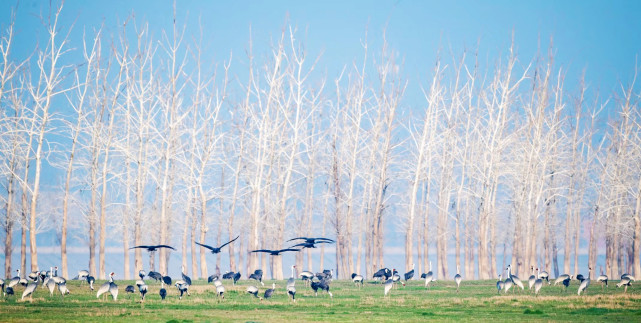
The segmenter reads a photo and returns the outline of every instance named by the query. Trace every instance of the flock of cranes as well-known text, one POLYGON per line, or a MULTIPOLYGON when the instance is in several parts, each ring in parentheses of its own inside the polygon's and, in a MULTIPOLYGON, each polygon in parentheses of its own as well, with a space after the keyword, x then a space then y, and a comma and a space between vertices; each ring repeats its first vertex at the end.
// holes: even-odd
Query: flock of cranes
MULTIPOLYGON (((511 288, 514 294, 520 288, 523 293, 525 286, 518 276, 512 274, 510 264, 505 270, 507 273, 507 278, 503 282, 501 273, 498 275, 499 279, 496 283, 497 293, 503 291, 506 295, 511 288)), ((533 265, 530 269, 531 274, 528 279, 528 286, 531 293, 538 296, 544 284, 544 280, 548 285, 552 285, 549 279, 549 274, 539 268, 534 269, 533 265), (534 274, 536 270, 536 275, 534 274)), ((580 282, 577 291, 577 295, 586 294, 587 290, 591 283, 591 274, 592 268, 588 266, 588 276, 584 277, 581 273, 576 276, 576 280, 580 282)), ((574 279, 574 275, 562 274, 554 280, 554 287, 561 283, 566 293, 570 283, 574 279)), ((627 289, 635 279, 631 274, 623 274, 616 288, 624 287, 624 293, 627 293, 627 289)), ((607 288, 609 279, 607 275, 601 274, 597 279, 597 283, 601 284, 602 289, 607 288)))
MULTIPOLYGON (((57 288, 62 298, 70 294, 65 278, 58 276, 58 267, 51 267, 49 271, 35 271, 23 278, 18 268, 16 277, 0 281, 0 285, 4 297, 10 297, 14 295, 18 286, 23 286, 22 299, 31 298, 40 284, 48 288, 51 297, 57 288)), ((152 270, 148 273, 141 269, 138 274, 139 278, 134 285, 125 286, 125 294, 134 294, 137 290, 143 303, 150 289, 145 281, 145 277, 161 283, 158 293, 162 301, 169 295, 165 286, 175 286, 180 300, 185 295, 190 296, 189 288, 193 284, 191 279, 181 267, 181 279, 174 281, 169 277, 152 270)), ((373 274, 372 279, 381 282, 383 287, 383 296, 387 297, 399 283, 403 286, 414 277, 414 263, 412 269, 401 276, 396 269, 383 268, 373 274)), ((318 297, 318 291, 325 291, 331 299, 333 295, 330 288, 333 277, 333 270, 325 270, 316 274, 309 271, 303 271, 297 276, 303 281, 305 286, 309 286, 318 297)), ((251 252, 262 252, 277 256, 284 252, 296 252, 304 248, 314 248, 317 243, 334 243, 332 239, 298 237, 287 241, 303 241, 291 247, 279 250, 259 249, 251 252)), ((522 280, 512 272, 512 268, 509 264, 506 269, 506 279, 502 280, 502 273, 498 274, 499 279, 496 283, 497 293, 502 291, 506 294, 512 289, 513 293, 526 290, 522 280)), ((549 273, 533 266, 529 269, 531 273, 527 281, 530 292, 538 296, 545 282, 550 286, 549 273)), ((554 285, 561 283, 566 291, 573 279, 579 280, 578 295, 585 294, 591 282, 592 268, 588 268, 587 278, 580 274, 576 276, 564 274, 555 279, 554 285)), ((218 298, 225 299, 225 289, 222 280, 232 280, 235 286, 241 277, 239 272, 228 272, 220 277, 216 275, 208 276, 208 283, 214 284, 218 298)), ((114 279, 115 273, 111 272, 107 281, 97 289, 96 298, 107 298, 109 294, 115 302, 118 298, 119 288, 114 279)), ((271 288, 266 289, 261 297, 259 288, 255 285, 249 285, 245 291, 260 300, 272 298, 277 289, 276 283, 272 283, 271 288)), ((291 267, 291 275, 286 282, 285 291, 292 301, 296 303, 296 265, 291 267)), ((74 279, 87 283, 90 290, 94 291, 95 278, 86 270, 81 270, 74 279)), ((429 290, 432 283, 436 282, 430 261, 428 272, 421 274, 420 279, 424 280, 425 288, 429 290)), ((624 287, 624 294, 635 278, 627 273, 621 276, 617 287, 624 287)), ((257 282, 263 286, 263 271, 259 269, 248 275, 248 280, 257 282)), ((132 247, 145 249, 151 253, 161 248, 176 249, 167 245, 144 245, 132 247)), ((363 287, 365 277, 354 272, 351 276, 352 281, 359 289, 363 287)), ((199 243, 196 244, 208 249, 214 254, 220 253, 223 247, 235 241, 237 237, 217 248, 199 243)), ((457 272, 453 278, 456 285, 456 290, 458 294, 463 279, 458 265, 457 272)), ((601 274, 596 280, 604 289, 608 286, 608 276, 601 274)))

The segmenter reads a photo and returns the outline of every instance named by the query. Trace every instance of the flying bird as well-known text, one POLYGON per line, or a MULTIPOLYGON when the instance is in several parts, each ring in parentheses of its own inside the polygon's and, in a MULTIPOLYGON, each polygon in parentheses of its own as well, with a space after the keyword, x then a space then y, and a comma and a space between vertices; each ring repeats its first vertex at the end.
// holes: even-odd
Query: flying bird
POLYGON ((291 251, 300 251, 300 249, 296 249, 288 248, 287 249, 275 250, 262 249, 258 250, 254 250, 252 251, 253 253, 258 252, 263 252, 268 253, 273 256, 277 256, 284 252, 291 251))
POLYGON ((316 243, 331 243, 335 242, 334 240, 326 238, 314 238, 300 237, 296 237, 298 238, 293 238, 289 240, 286 241, 290 242, 289 241, 299 240, 303 240, 307 243, 315 244, 316 243))
POLYGON ((221 252, 221 248, 233 242, 239 238, 239 236, 237 236, 237 237, 230 241, 224 244, 219 247, 214 247, 203 244, 196 242, 194 242, 198 245, 208 249, 213 253, 211 254, 216 254, 221 252))
POLYGON ((168 245, 148 245, 150 246, 144 245, 139 245, 141 246, 136 246, 129 249, 133 249, 138 248, 145 249, 149 252, 153 252, 158 250, 156 249, 165 248, 170 248, 168 249, 176 250, 176 249, 168 245))

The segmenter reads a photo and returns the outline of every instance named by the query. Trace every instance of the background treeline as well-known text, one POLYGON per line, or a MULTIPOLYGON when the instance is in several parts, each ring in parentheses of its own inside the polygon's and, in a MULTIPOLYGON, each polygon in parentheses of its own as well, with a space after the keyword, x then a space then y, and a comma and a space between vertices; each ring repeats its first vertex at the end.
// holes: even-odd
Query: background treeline
MULTIPOLYGON (((423 84, 409 84, 400 55, 384 43, 373 50, 363 41, 363 56, 346 64, 339 75, 326 75, 316 56, 308 54, 294 27, 286 26, 267 53, 253 53, 251 40, 245 52, 214 61, 202 50, 208 32, 189 33, 175 21, 173 30, 152 33, 146 24, 131 17, 115 32, 86 28, 81 39, 69 37, 72 26, 60 23, 60 6, 44 20, 48 37, 25 56, 13 55, 12 48, 18 42, 12 21, 2 30, 0 52, 0 177, 6 278, 15 267, 38 269, 37 235, 54 233, 60 244, 62 275, 68 278, 67 242, 73 241, 89 248, 89 272, 105 279, 105 246, 122 246, 125 278, 147 265, 139 248, 134 252, 134 268, 130 268, 130 246, 145 244, 175 244, 191 277, 208 277, 207 251, 194 243, 220 244, 240 235, 227 251, 232 272, 271 268, 275 278, 283 279, 282 259, 248 252, 258 248, 278 249, 289 246, 283 241, 298 236, 326 236, 336 239, 335 252, 338 277, 344 278, 353 272, 369 275, 385 265, 386 237, 397 232, 405 235, 406 270, 427 271, 430 247, 435 247, 438 260, 434 270, 444 280, 458 264, 464 277, 491 278, 499 272, 497 257, 507 254, 515 271, 529 273, 530 265, 561 273, 578 273, 578 255, 587 247, 590 265, 616 277, 625 271, 641 277, 641 118, 638 87, 633 79, 603 96, 571 75, 578 87, 566 93, 564 69, 553 64, 553 54, 543 54, 525 61, 511 48, 498 60, 483 68, 474 50, 456 54, 450 59, 437 59, 423 84), (406 100, 408 86, 422 88, 423 100, 406 100), (13 247, 20 238, 21 264, 11 264, 13 247), (605 253, 606 264, 596 263, 596 255, 605 253), (454 251, 457 263, 448 263, 447 256, 454 251)), ((310 250, 295 254, 298 268, 323 269, 324 251, 319 264, 313 263, 310 250)), ((165 249, 159 251, 158 271, 166 273, 168 256, 165 249)))

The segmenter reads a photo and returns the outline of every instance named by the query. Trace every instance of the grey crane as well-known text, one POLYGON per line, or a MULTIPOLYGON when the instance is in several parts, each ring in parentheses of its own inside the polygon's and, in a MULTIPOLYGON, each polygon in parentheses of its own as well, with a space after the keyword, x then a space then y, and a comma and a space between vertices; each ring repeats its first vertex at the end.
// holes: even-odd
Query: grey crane
POLYGON ((109 281, 105 283, 98 289, 97 294, 97 298, 100 298, 101 295, 106 293, 109 292, 115 302, 117 300, 118 292, 118 287, 116 283, 115 285, 113 278, 115 275, 114 271, 109 274, 109 281))
POLYGON ((154 279, 156 281, 162 280, 163 276, 159 273, 154 271, 150 271, 147 276, 150 278, 154 279))
POLYGON ((145 275, 146 277, 146 272, 144 270, 140 270, 138 274, 141 280, 144 280, 145 275))
POLYGON ((185 270, 184 266, 181 266, 181 271, 182 279, 187 285, 191 285, 192 283, 191 278, 185 274, 185 270))
POLYGON ((179 300, 181 300, 184 294, 187 294, 187 296, 190 296, 189 289, 190 284, 183 280, 178 280, 177 282, 176 280, 175 286, 178 290, 180 293, 179 300))
POLYGON ((533 291, 534 284, 536 280, 537 277, 534 274, 534 268, 535 267, 531 266, 531 274, 528 279, 528 284, 530 292, 531 291, 533 291))
POLYGON ((247 292, 248 293, 254 296, 260 300, 262 300, 263 299, 259 296, 258 295, 259 290, 258 289, 256 286, 250 285, 252 286, 248 286, 246 290, 247 292))
POLYGON ((241 276, 240 272, 238 272, 234 274, 233 279, 233 285, 235 285, 237 281, 241 278, 241 276))
POLYGON ((271 298, 273 294, 274 293, 276 288, 275 283, 272 283, 272 288, 265 290, 264 297, 266 299, 271 298))
POLYGON ((295 298, 296 290, 295 286, 292 285, 287 287, 287 293, 292 297, 292 301, 295 302, 295 298))
POLYGON ((135 293, 135 289, 133 285, 127 285, 125 289, 126 296, 127 295, 135 293))
POLYGON ((546 271, 542 271, 538 274, 538 278, 546 280, 546 282, 549 284, 547 285, 552 284, 549 281, 549 273, 546 271))
POLYGON ((581 295, 581 292, 584 292, 584 295, 587 291, 588 286, 589 288, 590 282, 591 269, 589 266, 588 271, 588 277, 583 280, 580 285, 578 289, 578 295, 581 295))
POLYGON ((563 282, 565 280, 571 276, 567 274, 562 274, 556 278, 554 282, 554 286, 558 285, 558 284, 563 282))
POLYGON ((28 283, 28 284, 23 292, 21 300, 22 299, 23 301, 25 297, 29 296, 31 301, 32 301, 32 296, 36 289, 38 285, 38 281, 36 279, 36 281, 28 283))
POLYGON ((387 279, 384 284, 384 297, 387 296, 390 292, 392 288, 394 283, 392 279, 387 279))
POLYGON ((7 286, 11 288, 12 288, 18 284, 19 284, 21 279, 20 274, 20 269, 17 269, 16 272, 17 272, 17 276, 13 277, 8 283, 7 286))
POLYGON ((602 289, 603 291, 604 287, 607 287, 608 285, 608 276, 604 274, 603 275, 603 271, 600 276, 597 277, 597 282, 601 283, 602 289))
POLYGON ((164 300, 167 294, 167 292, 165 288, 164 287, 164 281, 161 280, 161 289, 159 290, 159 294, 161 298, 161 300, 164 300))
POLYGON ((503 288, 505 284, 502 280, 502 276, 500 273, 498 276, 498 280, 496 284, 497 292, 498 295, 503 288))
POLYGON ((138 285, 139 292, 141 296, 141 301, 142 303, 145 299, 145 295, 146 295, 148 291, 148 287, 142 279, 136 282, 137 287, 138 285))
POLYGON ((260 269, 258 269, 253 272, 255 273, 250 274, 248 278, 249 279, 253 279, 261 283, 262 286, 264 286, 264 284, 262 281, 263 271, 260 269))
POLYGON ((64 299, 64 296, 70 294, 70 292, 66 286, 66 283, 59 283, 58 285, 58 289, 61 294, 62 299, 64 299))
POLYGON ((570 276, 563 280, 563 282, 562 282, 565 287, 564 291, 567 292, 567 288, 569 287, 570 282, 573 278, 573 275, 570 275, 570 276))
MULTIPOLYGON (((539 296, 538 295, 543 284, 543 282, 541 278, 538 278, 535 280, 534 287, 535 296, 539 296)), ((537 268, 537 276, 541 277, 540 276, 540 270, 541 269, 537 268)))
POLYGON ((431 282, 434 281, 434 278, 432 270, 432 264, 430 260, 429 265, 429 269, 428 273, 425 274, 425 287, 428 288, 431 282))
POLYGON ((621 275, 621 280, 625 278, 629 278, 632 281, 636 281, 634 277, 635 276, 633 276, 629 274, 625 273, 626 274, 621 275))
POLYGON ((460 274, 460 266, 457 265, 457 273, 454 277, 455 282, 457 286, 457 294, 459 291, 460 285, 462 280, 462 276, 460 274))
MULTIPOLYGON (((523 290, 524 290, 524 286, 522 282, 518 276, 514 275, 512 275, 511 270, 511 265, 508 265, 508 276, 512 281, 514 285, 519 287, 523 290)), ((515 288, 514 288, 515 290, 517 289, 515 288)))
POLYGON ((400 281, 403 286, 405 286, 405 283, 401 281, 401 278, 396 269, 393 269, 393 272, 392 279, 394 283, 398 283, 400 281))
POLYGON ((414 275, 415 264, 412 264, 412 269, 408 272, 404 274, 405 281, 412 279, 414 275))
POLYGON ((324 290, 325 291, 329 294, 330 298, 333 298, 333 294, 330 292, 330 288, 329 283, 327 279, 324 279, 317 282, 314 281, 310 284, 315 293, 315 296, 317 296, 318 289, 324 290))
POLYGON ((287 283, 286 288, 289 288, 291 286, 295 286, 295 270, 296 266, 294 265, 292 265, 291 268, 291 276, 288 280, 287 283))
POLYGON ((506 268, 506 271, 508 271, 508 274, 506 279, 504 282, 504 287, 503 289, 505 294, 507 294, 512 287, 514 286, 514 284, 512 280, 509 276, 510 276, 509 273, 508 268, 506 268))
POLYGON ((95 278, 93 276, 87 275, 85 280, 86 280, 89 285, 89 286, 92 292, 94 289, 93 283, 95 282, 95 278))
POLYGON ((385 280, 385 281, 391 277, 392 276, 392 272, 387 268, 384 268, 377 271, 377 272, 373 274, 373 278, 375 279, 379 278, 377 279, 385 280))
POLYGON ((299 275, 304 282, 306 287, 312 279, 313 279, 314 275, 311 271, 304 271, 299 274, 299 275))
POLYGON ((224 295, 225 289, 223 285, 222 286, 222 282, 221 284, 216 286, 216 292, 217 296, 222 298, 223 299, 224 299, 224 295))
POLYGON ((88 270, 80 270, 77 275, 77 276, 72 279, 75 280, 79 280, 83 281, 87 278, 86 277, 90 275, 90 274, 88 270))
POLYGON ((628 286, 631 286, 631 281, 632 281, 630 277, 628 276, 624 277, 623 277, 617 285, 616 284, 617 288, 618 288, 622 286, 626 286, 625 287, 624 293, 627 293, 627 290, 628 286))
POLYGON ((354 282, 359 288, 363 286, 364 281, 364 277, 361 275, 354 273, 352 273, 351 277, 353 282, 354 282))
MULTIPOLYGON (((46 280, 44 280, 43 284, 47 287, 50 292, 50 297, 52 297, 56 287, 56 283, 51 277, 47 277, 46 280)), ((51 275, 50 273, 49 275, 51 275)))

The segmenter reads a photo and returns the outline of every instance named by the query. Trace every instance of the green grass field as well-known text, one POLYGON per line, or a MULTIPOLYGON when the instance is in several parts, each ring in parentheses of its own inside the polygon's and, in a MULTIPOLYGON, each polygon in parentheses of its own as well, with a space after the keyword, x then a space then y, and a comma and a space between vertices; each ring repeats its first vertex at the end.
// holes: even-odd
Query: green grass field
MULTIPOLYGON (((464 281, 458 294, 452 281, 436 281, 430 290, 424 289, 422 281, 410 281, 406 287, 399 286, 391 292, 391 296, 384 298, 382 285, 367 282, 360 290, 349 281, 334 281, 331 285, 333 300, 324 292, 315 297, 310 287, 304 287, 303 281, 297 281, 297 300, 294 304, 285 292, 285 281, 278 281, 276 294, 271 299, 260 301, 244 291, 252 282, 241 280, 237 286, 232 286, 231 281, 225 281, 226 293, 224 301, 215 296, 215 287, 199 280, 190 288, 191 296, 178 300, 176 287, 167 287, 168 298, 162 302, 158 294, 161 285, 148 281, 150 291, 144 303, 140 302, 139 294, 125 294, 124 287, 134 281, 117 281, 120 291, 118 300, 114 302, 109 295, 107 301, 96 299, 96 294, 77 281, 68 281, 68 286, 72 294, 61 300, 59 292, 49 297, 48 289, 39 286, 32 300, 21 301, 22 287, 16 288, 16 296, 0 301, 0 322, 43 321, 72 321, 79 322, 112 321, 134 322, 145 321, 179 322, 260 321, 266 322, 295 321, 411 321, 435 320, 440 321, 597 321, 612 320, 630 322, 641 322, 641 290, 634 286, 625 294, 611 282, 608 289, 601 291, 601 287, 593 280, 586 296, 577 296, 578 282, 574 281, 565 294, 559 286, 544 286, 539 297, 530 296, 526 287, 525 293, 496 295, 495 281, 464 281)), ((265 281, 265 287, 259 286, 261 295, 273 281, 265 281)), ((101 286, 102 280, 95 285, 101 286)))

